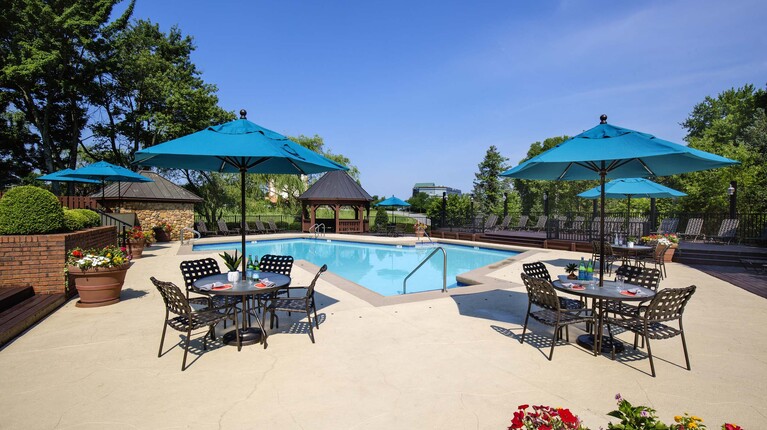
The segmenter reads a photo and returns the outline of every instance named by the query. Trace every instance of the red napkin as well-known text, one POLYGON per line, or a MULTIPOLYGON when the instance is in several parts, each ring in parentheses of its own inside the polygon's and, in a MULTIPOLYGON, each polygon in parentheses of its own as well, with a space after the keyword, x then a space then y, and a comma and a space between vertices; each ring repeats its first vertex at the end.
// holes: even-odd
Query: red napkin
POLYGON ((621 294, 629 296, 634 296, 638 293, 636 293, 626 290, 624 290, 619 293, 621 294))
POLYGON ((213 290, 224 290, 232 288, 232 285, 230 284, 223 284, 225 285, 221 285, 210 288, 213 290))

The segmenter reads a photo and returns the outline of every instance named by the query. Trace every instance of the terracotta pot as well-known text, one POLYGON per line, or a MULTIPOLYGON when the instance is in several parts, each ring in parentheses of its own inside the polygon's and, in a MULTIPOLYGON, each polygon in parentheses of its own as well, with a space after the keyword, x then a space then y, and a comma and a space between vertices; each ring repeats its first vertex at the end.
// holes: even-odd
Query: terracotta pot
POLYGON ((128 263, 120 267, 104 268, 90 268, 86 272, 75 266, 68 266, 70 284, 74 284, 77 289, 80 299, 76 304, 77 307, 97 307, 109 305, 119 302, 120 298, 120 293, 130 264, 128 263))
POLYGON ((418 238, 422 238, 424 235, 424 230, 422 229, 416 229, 415 232, 416 237, 418 238))
POLYGON ((676 246, 672 246, 665 251, 663 258, 664 258, 664 262, 671 262, 675 251, 676 246))
POLYGON ((130 241, 130 254, 132 259, 136 259, 141 258, 144 249, 146 244, 145 239, 141 238, 142 239, 134 239, 130 241))
POLYGON ((571 273, 566 277, 571 280, 575 280, 579 278, 578 277, 575 273, 571 273))

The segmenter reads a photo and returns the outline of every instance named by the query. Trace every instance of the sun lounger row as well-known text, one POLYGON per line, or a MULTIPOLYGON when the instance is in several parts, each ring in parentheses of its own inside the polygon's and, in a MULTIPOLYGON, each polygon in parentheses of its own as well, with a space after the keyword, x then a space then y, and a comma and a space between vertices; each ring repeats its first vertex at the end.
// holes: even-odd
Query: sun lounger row
MULTIPOLYGON (((229 227, 224 220, 217 220, 217 230, 212 230, 208 228, 204 221, 198 221, 195 225, 195 229, 204 237, 218 235, 240 235, 241 231, 239 227, 229 227)), ((257 220, 253 223, 246 223, 246 234, 257 234, 276 233, 282 231, 282 230, 278 228, 275 222, 271 220, 265 221, 257 220)))

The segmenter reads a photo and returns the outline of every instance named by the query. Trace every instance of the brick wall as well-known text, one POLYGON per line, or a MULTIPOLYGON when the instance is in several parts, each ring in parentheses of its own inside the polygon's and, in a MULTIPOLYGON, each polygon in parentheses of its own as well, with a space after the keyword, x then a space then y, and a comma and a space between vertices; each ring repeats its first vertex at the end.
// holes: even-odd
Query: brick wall
POLYGON ((66 255, 69 250, 78 247, 85 249, 102 247, 117 244, 117 234, 114 226, 99 227, 68 233, 41 235, 16 235, 0 236, 0 288, 7 287, 21 287, 30 286, 34 288, 36 294, 67 293, 69 297, 75 293, 74 286, 67 292, 64 274, 66 255))

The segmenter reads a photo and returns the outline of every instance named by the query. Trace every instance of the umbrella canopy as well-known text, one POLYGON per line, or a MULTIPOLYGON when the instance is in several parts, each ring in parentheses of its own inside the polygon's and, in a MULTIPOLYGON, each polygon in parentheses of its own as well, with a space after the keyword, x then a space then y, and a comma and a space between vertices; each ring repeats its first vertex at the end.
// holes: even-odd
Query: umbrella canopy
POLYGON ((410 204, 394 196, 391 197, 386 199, 376 204, 375 206, 396 207, 407 207, 411 206, 410 204))
POLYGON ((83 178, 73 177, 67 175, 75 172, 75 170, 66 168, 49 174, 40 176, 35 179, 45 181, 71 182, 84 183, 100 183, 99 180, 83 178))
MULTIPOLYGON (((239 172, 241 181, 241 224, 242 256, 246 254, 245 195, 245 173, 280 174, 309 174, 337 170, 348 170, 348 168, 306 148, 273 131, 269 130, 247 120, 245 110, 240 110, 241 118, 224 124, 209 127, 201 131, 135 152, 135 163, 148 166, 233 173, 239 172)), ((242 258, 242 276, 245 276, 246 260, 242 258)))
MULTIPOLYGON (((635 197, 636 198, 673 198, 686 196, 687 194, 643 178, 623 178, 613 180, 605 184, 605 198, 616 198, 618 199, 635 197)), ((578 194, 578 197, 589 199, 596 199, 601 197, 601 188, 598 186, 578 194)))
POLYGON ((100 181, 102 185, 102 207, 105 207, 105 188, 104 181, 119 182, 153 182, 153 180, 141 175, 121 166, 114 165, 103 160, 75 170, 67 175, 69 177, 90 180, 100 181))
MULTIPOLYGON (((737 164, 737 161, 663 140, 651 135, 607 124, 607 115, 601 115, 600 124, 500 174, 504 176, 521 179, 544 180, 600 180, 600 261, 604 261, 604 214, 605 178, 621 178, 663 176, 710 169, 737 164)), ((604 265, 600 264, 600 286, 604 276, 604 265)))

